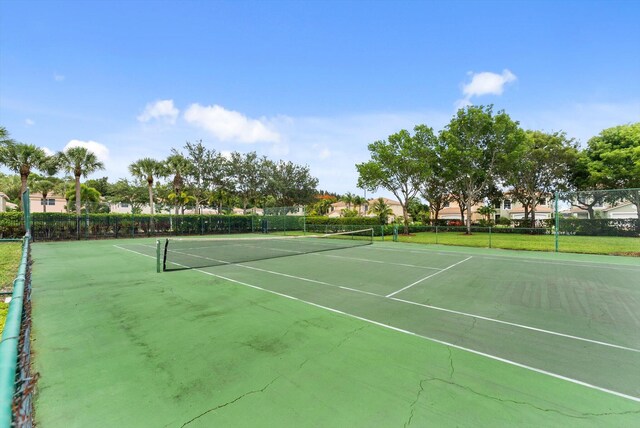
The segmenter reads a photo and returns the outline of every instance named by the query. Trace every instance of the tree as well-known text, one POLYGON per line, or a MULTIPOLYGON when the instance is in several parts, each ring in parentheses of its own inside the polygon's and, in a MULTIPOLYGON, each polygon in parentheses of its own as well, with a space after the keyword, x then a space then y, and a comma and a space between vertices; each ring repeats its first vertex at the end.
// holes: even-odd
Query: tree
POLYGON ((478 208, 477 213, 483 216, 485 216, 485 218, 488 224, 491 220, 491 215, 495 213, 496 209, 491 205, 483 205, 482 207, 478 208))
POLYGON ((179 192, 181 193, 172 192, 168 194, 168 200, 172 202, 176 208, 176 215, 178 215, 179 210, 184 216, 184 210, 187 205, 191 204, 195 204, 195 198, 184 191, 179 192))
MULTIPOLYGON (((101 196, 100 192, 96 189, 88 186, 84 184, 81 184, 81 199, 86 212, 89 212, 92 205, 95 209, 101 200, 101 196)), ((66 199, 71 203, 77 202, 76 199, 76 192, 73 190, 69 190, 66 195, 66 199)), ((75 211, 79 214, 81 211, 75 211)), ((96 211, 94 209, 90 211, 96 211)), ((77 210, 77 203, 76 208, 77 210)))
POLYGON ((175 214, 177 217, 180 206, 184 207, 185 204, 178 203, 181 199, 182 192, 185 186, 184 178, 189 172, 192 164, 180 153, 173 148, 171 155, 165 160, 165 164, 167 171, 167 173, 173 175, 172 183, 173 191, 170 195, 174 195, 173 199, 175 207, 175 214))
POLYGON ((56 184, 52 181, 45 179, 36 181, 33 185, 33 189, 38 192, 42 193, 43 205, 43 212, 47 213, 47 197, 51 191, 55 188, 56 184))
POLYGON ((310 215, 317 215, 324 216, 328 214, 331 206, 333 202, 331 199, 322 199, 312 205, 310 212, 310 215))
POLYGON ((141 211, 141 207, 147 202, 147 190, 144 186, 129 182, 127 179, 121 179, 111 186, 111 192, 110 201, 113 203, 126 203, 130 205, 132 214, 136 212, 141 211))
POLYGON ((393 213, 393 212, 389 205, 386 204, 385 199, 381 197, 374 201, 374 202, 370 211, 379 217, 380 223, 384 225, 388 223, 388 219, 393 213))
POLYGON ((231 186, 240 199, 242 204, 243 212, 246 214, 248 204, 255 205, 265 191, 268 179, 268 169, 265 167, 268 165, 266 157, 260 157, 254 152, 243 154, 237 152, 233 152, 229 161, 229 169, 231 177, 231 186))
MULTIPOLYGON (((443 176, 451 185, 453 196, 460 204, 462 214, 463 209, 469 211, 470 207, 482 200, 487 189, 491 187, 492 181, 496 178, 500 159, 515 147, 523 134, 520 129, 517 122, 512 121, 510 117, 502 111, 494 115, 491 106, 470 106, 459 110, 446 127, 440 134, 437 150, 443 169, 443 176)), ((471 234, 471 216, 469 212, 466 219, 467 234, 471 234)))
POLYGON ((518 141, 518 145, 503 158, 502 176, 504 177, 504 185, 510 187, 512 196, 522 204, 525 210, 525 219, 531 218, 531 227, 535 227, 535 211, 540 197, 558 190, 564 190, 566 179, 566 172, 575 159, 577 152, 576 144, 572 139, 568 139, 563 132, 547 133, 539 131, 526 131, 524 137, 518 141))
POLYGON ((350 192, 348 192, 339 199, 346 204, 346 209, 350 210, 351 208, 351 206, 354 202, 355 195, 350 192))
POLYGON ((106 196, 110 195, 111 189, 110 190, 111 185, 108 181, 108 177, 102 177, 98 179, 91 179, 87 180, 84 184, 88 186, 96 189, 102 196, 106 196))
POLYGON ((288 207, 299 205, 305 205, 314 200, 316 193, 316 187, 318 183, 318 179, 310 175, 309 166, 303 166, 295 164, 291 162, 280 161, 276 163, 268 161, 266 166, 269 172, 269 177, 267 185, 267 190, 270 195, 274 197, 277 204, 288 207))
POLYGON ((428 145, 425 141, 432 142, 435 138, 432 129, 420 124, 414 128, 417 136, 413 137, 406 129, 391 135, 385 140, 380 140, 368 145, 371 156, 371 161, 355 165, 359 175, 358 182, 358 187, 373 191, 381 187, 392 192, 400 202, 402 206, 404 222, 404 233, 408 235, 408 202, 418 193, 420 185, 430 173, 428 166, 425 161, 428 155, 427 150, 428 145))
POLYGON ((185 156, 191 165, 187 175, 187 185, 189 188, 189 193, 196 198, 195 206, 197 214, 200 212, 200 206, 210 198, 211 193, 222 187, 226 187, 227 169, 227 160, 213 149, 207 149, 203 144, 201 140, 194 143, 186 142, 185 149, 187 154, 185 156))
POLYGON ((353 198, 353 205, 358 215, 362 215, 362 206, 366 204, 367 200, 363 197, 358 195, 354 195, 353 198))
POLYGON ((8 197, 10 201, 18 202, 20 198, 21 181, 19 175, 7 175, 0 173, 0 188, 8 197))
POLYGON ((21 211, 25 208, 22 199, 22 195, 27 187, 27 181, 33 169, 48 170, 53 174, 53 165, 48 157, 42 149, 30 144, 17 143, 8 138, 8 134, 4 128, 0 128, 2 129, 0 138, 2 138, 0 145, 0 164, 4 165, 16 173, 20 175, 21 183, 20 196, 19 194, 21 211))
POLYGON ((640 220, 640 122, 631 124, 613 127, 604 130, 597 136, 590 139, 582 160, 592 183, 600 183, 604 188, 615 189, 629 189, 621 196, 635 204, 640 220))
POLYGON ((96 171, 104 169, 104 164, 98 160, 96 155, 85 147, 71 147, 65 152, 59 152, 56 156, 56 161, 60 168, 69 173, 73 174, 75 181, 75 198, 76 213, 79 214, 81 209, 81 188, 80 177, 86 177, 96 171))
POLYGON ((151 216, 151 229, 154 230, 154 201, 153 184, 155 178, 165 177, 168 174, 164 163, 151 158, 142 158, 129 165, 129 170, 132 175, 142 181, 146 181, 148 189, 148 193, 151 216))

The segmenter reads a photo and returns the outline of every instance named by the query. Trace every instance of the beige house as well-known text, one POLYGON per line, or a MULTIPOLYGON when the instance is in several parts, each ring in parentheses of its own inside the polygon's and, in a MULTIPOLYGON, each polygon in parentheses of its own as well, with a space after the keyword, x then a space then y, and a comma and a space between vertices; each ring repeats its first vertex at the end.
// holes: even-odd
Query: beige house
POLYGON ((30 211, 33 213, 40 213, 45 212, 45 205, 46 207, 46 212, 51 213, 62 213, 66 212, 66 204, 67 202, 65 198, 61 196, 53 194, 48 194, 46 200, 41 193, 30 193, 30 211))
POLYGON ((8 208, 12 208, 12 204, 14 207, 15 205, 10 203, 9 200, 8 196, 4 193, 0 191, 0 212, 6 212, 8 208))
MULTIPOLYGON (((638 217, 636 205, 630 202, 622 201, 614 204, 611 204, 606 202, 598 203, 593 206, 594 218, 614 219, 637 219, 638 217)), ((581 219, 588 219, 589 215, 588 211, 579 207, 572 206, 571 208, 561 211, 562 216, 571 217, 581 219)))
MULTIPOLYGON (((501 218, 507 218, 511 220, 519 220, 524 219, 525 213, 523 205, 516 200, 511 198, 506 194, 504 198, 497 202, 493 207, 497 211, 489 217, 494 221, 498 221, 501 218)), ((547 219, 553 217, 553 199, 549 197, 541 197, 538 204, 535 208, 535 216, 536 220, 547 219)), ((454 201, 445 202, 444 208, 438 212, 438 219, 464 221, 461 217, 461 215, 458 203, 454 201)), ((477 212, 484 204, 478 204, 471 207, 471 219, 473 223, 483 219, 487 218, 477 212)))
MULTIPOLYGON (((401 203, 395 200, 386 198, 382 198, 386 204, 391 208, 392 214, 389 218, 389 222, 393 222, 397 218, 402 218, 403 212, 401 203)), ((358 210, 361 216, 370 217, 375 217, 375 214, 370 212, 371 208, 378 198, 369 199, 363 206, 357 206, 351 205, 351 209, 358 210)), ((330 218, 342 217, 344 210, 348 209, 346 203, 342 201, 337 202, 332 204, 328 214, 330 218)))

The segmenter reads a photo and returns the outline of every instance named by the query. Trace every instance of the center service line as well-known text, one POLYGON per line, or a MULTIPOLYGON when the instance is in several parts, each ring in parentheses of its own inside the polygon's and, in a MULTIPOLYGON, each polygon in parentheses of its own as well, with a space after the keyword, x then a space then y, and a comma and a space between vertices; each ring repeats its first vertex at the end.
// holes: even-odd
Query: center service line
POLYGON ((453 267, 454 267, 472 258, 472 256, 469 256, 469 257, 437 272, 423 278, 403 288, 385 296, 387 298, 391 297, 420 283, 453 267))

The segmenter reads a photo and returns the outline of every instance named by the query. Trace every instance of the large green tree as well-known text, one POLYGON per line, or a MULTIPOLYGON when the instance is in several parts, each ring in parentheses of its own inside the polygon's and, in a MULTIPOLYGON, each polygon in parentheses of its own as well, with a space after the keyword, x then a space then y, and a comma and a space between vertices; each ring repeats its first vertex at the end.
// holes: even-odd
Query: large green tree
POLYGON ((381 187, 393 193, 402 205, 404 224, 404 233, 408 234, 409 219, 408 214, 408 202, 418 193, 420 186, 430 173, 426 159, 428 155, 428 147, 436 138, 432 129, 423 125, 414 127, 415 137, 406 130, 390 135, 387 140, 380 140, 368 145, 371 158, 368 162, 355 165, 359 175, 357 187, 373 191, 381 187))
POLYGON ((208 149, 200 140, 193 143, 187 142, 184 147, 186 152, 185 156, 191 165, 188 172, 186 181, 189 189, 189 193, 194 196, 196 200, 195 205, 196 213, 199 213, 202 205, 207 203, 210 198, 212 193, 221 188, 226 187, 226 183, 228 175, 227 161, 223 156, 214 149, 208 149))
POLYGON ((233 152, 228 163, 228 168, 231 180, 230 186, 241 201, 244 214, 249 203, 255 205, 265 192, 268 179, 268 163, 266 157, 259 157, 256 152, 251 152, 244 154, 237 152, 233 152))
MULTIPOLYGON (((482 200, 497 177, 501 158, 517 146, 523 134, 518 125, 503 110, 494 115, 492 106, 469 106, 459 110, 446 127, 440 134, 438 149, 438 154, 442 163, 444 178, 450 183, 453 195, 469 212, 471 207, 482 200)), ((471 213, 467 212, 465 220, 468 235, 471 233, 471 213)))
POLYGON ((79 214, 81 210, 81 184, 80 179, 82 176, 86 177, 96 171, 104 169, 104 164, 98 160, 97 156, 85 147, 72 147, 63 152, 59 152, 56 156, 58 166, 66 172, 73 174, 75 181, 75 199, 76 213, 79 214))
POLYGON ((267 186, 269 194, 274 197, 277 205, 288 207, 298 205, 305 205, 314 200, 317 192, 316 188, 318 183, 318 179, 312 176, 308 167, 295 164, 291 162, 280 161, 276 163, 270 161, 266 164, 269 172, 269 177, 267 186))
POLYGON ((504 185, 510 188, 512 196, 523 205, 525 212, 525 219, 531 219, 531 227, 535 227, 535 220, 536 208, 540 198, 559 190, 565 190, 566 182, 566 172, 574 162, 577 155, 576 143, 562 132, 548 133, 537 131, 526 131, 524 137, 518 140, 518 145, 503 157, 504 162, 501 174, 504 179, 504 185))
POLYGON ((133 183, 126 179, 121 179, 109 187, 111 194, 109 198, 112 203, 127 203, 131 208, 131 213, 133 214, 141 211, 142 206, 148 201, 147 197, 148 197, 147 189, 140 183, 133 183))
POLYGON ((590 139, 581 159, 583 171, 587 173, 591 184, 600 184, 601 187, 611 189, 630 189, 620 195, 636 205, 639 220, 640 217, 640 122, 624 125, 605 129, 597 136, 590 139))

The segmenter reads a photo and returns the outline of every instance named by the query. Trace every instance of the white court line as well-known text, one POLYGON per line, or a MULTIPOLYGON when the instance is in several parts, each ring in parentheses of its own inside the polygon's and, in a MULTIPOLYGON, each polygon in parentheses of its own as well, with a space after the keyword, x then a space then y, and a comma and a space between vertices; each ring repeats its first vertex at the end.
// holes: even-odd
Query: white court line
MULTIPOLYGON (((137 254, 155 259, 156 259, 156 256, 153 256, 142 253, 129 249, 117 245, 113 245, 113 247, 115 247, 119 249, 131 252, 137 254)), ((144 245, 140 244, 140 245, 145 246, 147 245, 144 245)), ((155 248, 156 247, 151 247, 153 248, 155 248)), ((150 247, 152 246, 148 246, 150 247)))
MULTIPOLYGON (((634 352, 640 352, 640 349, 632 348, 610 343, 595 340, 544 329, 529 326, 488 317, 444 308, 431 305, 423 304, 393 297, 389 297, 374 293, 362 290, 297 276, 268 270, 267 270, 238 263, 234 265, 244 268, 299 280, 306 282, 315 283, 381 298, 387 298, 395 301, 418 306, 439 311, 446 312, 481 320, 503 324, 532 331, 571 339, 634 352)), ((151 258, 155 257, 114 245, 115 247, 151 258)), ((202 256, 195 256, 219 262, 225 265, 231 265, 232 263, 221 260, 213 259, 202 256)), ((169 262, 181 267, 188 268, 190 267, 174 262, 169 262)))
POLYGON ((438 268, 425 266, 401 263, 390 262, 375 260, 361 258, 349 257, 335 255, 331 255, 323 253, 310 253, 310 255, 327 257, 331 258, 335 258, 353 260, 374 263, 392 265, 399 266, 416 268, 434 270, 442 270, 442 268, 438 268))
POLYGON ((387 295, 385 297, 389 298, 395 295, 416 285, 424 281, 425 280, 430 278, 443 272, 464 262, 472 258, 471 256, 467 258, 454 264, 447 267, 435 273, 425 277, 405 287, 387 295))
POLYGON ((500 357, 489 354, 423 335, 355 315, 344 312, 340 310, 314 303, 292 296, 233 279, 220 275, 198 269, 192 269, 198 272, 262 291, 307 304, 322 309, 339 314, 398 332, 421 338, 427 340, 497 361, 528 370, 562 380, 630 400, 640 403, 640 398, 601 387, 592 384, 520 363, 500 357))
POLYGON ((437 254, 437 255, 457 257, 461 256, 470 255, 476 258, 492 260, 514 260, 520 262, 528 263, 547 264, 565 266, 590 267, 603 269, 624 270, 635 272, 640 271, 640 266, 636 267, 628 265, 620 265, 603 262, 584 261, 576 260, 569 262, 560 262, 552 260, 538 259, 523 257, 505 255, 499 256, 488 256, 480 254, 471 254, 462 252, 454 253, 450 253, 425 249, 426 250, 410 250, 375 247, 370 246, 366 248, 370 251, 380 250, 385 251, 420 254, 437 254))
POLYGON ((581 337, 533 327, 482 316, 444 308, 429 305, 392 297, 391 299, 396 301, 440 311, 461 315, 473 318, 507 325, 520 328, 543 333, 572 339, 596 344, 609 347, 640 353, 640 349, 632 348, 623 346, 581 337))

